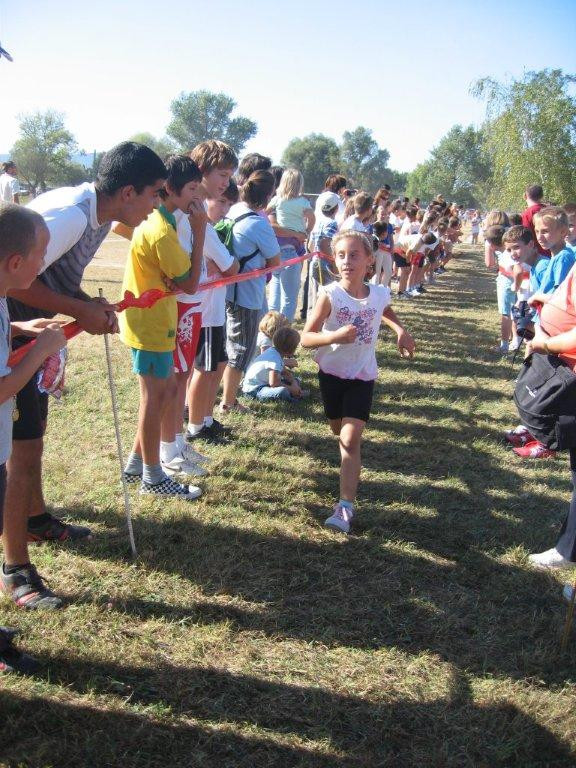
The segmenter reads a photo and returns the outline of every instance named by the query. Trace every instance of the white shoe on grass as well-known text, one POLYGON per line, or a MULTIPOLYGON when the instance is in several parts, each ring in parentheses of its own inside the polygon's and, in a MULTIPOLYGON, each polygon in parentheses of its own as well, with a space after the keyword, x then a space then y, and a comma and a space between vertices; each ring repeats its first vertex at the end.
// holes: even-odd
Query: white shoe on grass
POLYGON ((326 519, 324 525, 326 527, 336 531, 348 534, 350 530, 350 524, 354 514, 353 510, 345 507, 339 504, 335 504, 334 506, 332 515, 326 519))
POLYGON ((192 446, 186 443, 182 449, 182 456, 185 460, 190 462, 194 464, 208 464, 212 459, 200 453, 192 448, 192 446))
POLYGON ((184 474, 196 477, 201 477, 207 475, 207 470, 192 462, 187 460, 182 456, 178 456, 169 462, 161 462, 162 469, 169 478, 179 474, 184 474))
POLYGON ((571 561, 563 557, 554 547, 549 550, 539 553, 529 555, 528 560, 534 567, 541 569, 551 569, 568 567, 575 565, 571 561))

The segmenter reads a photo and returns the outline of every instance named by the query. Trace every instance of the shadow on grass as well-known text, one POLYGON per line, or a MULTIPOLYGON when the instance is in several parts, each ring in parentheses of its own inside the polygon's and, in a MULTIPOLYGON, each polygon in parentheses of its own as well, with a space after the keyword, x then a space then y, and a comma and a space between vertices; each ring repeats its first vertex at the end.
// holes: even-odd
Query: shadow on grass
POLYGON ((50 668, 49 681, 71 692, 119 698, 141 711, 137 714, 121 708, 109 712, 52 700, 47 708, 43 700, 0 693, 4 729, 0 725, 0 757, 14 765, 29 752, 38 754, 38 745, 46 731, 51 734, 50 766, 156 766, 160 764, 178 766, 253 767, 375 768, 418 765, 455 767, 468 766, 571 766, 574 755, 568 747, 514 705, 478 706, 471 702, 467 679, 460 675, 452 680, 448 697, 419 702, 400 699, 390 700, 383 689, 381 700, 333 693, 317 687, 271 682, 248 675, 236 675, 214 668, 176 666, 157 657, 150 666, 129 666, 116 663, 52 657, 43 660, 50 668), (246 732, 255 728, 272 731, 276 739, 232 732, 236 723, 246 732), (189 724, 169 723, 174 716, 196 721, 189 724), (62 740, 55 740, 55 731, 62 732, 62 740), (451 742, 447 735, 462 735, 451 742), (324 754, 314 749, 321 742, 324 754))

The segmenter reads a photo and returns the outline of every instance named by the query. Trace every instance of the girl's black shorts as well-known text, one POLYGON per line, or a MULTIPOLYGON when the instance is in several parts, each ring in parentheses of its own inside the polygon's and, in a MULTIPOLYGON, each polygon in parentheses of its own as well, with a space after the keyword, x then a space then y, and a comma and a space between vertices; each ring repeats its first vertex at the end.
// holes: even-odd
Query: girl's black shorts
POLYGON ((374 389, 374 381, 366 381, 358 379, 343 379, 333 375, 318 371, 320 389, 326 417, 330 420, 342 419, 347 417, 361 420, 365 422, 369 421, 374 389))

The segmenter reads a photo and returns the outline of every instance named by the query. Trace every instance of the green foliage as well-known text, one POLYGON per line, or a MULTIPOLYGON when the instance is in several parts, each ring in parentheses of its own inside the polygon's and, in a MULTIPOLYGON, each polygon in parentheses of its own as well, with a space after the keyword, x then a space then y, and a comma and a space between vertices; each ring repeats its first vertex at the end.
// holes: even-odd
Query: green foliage
POLYGON ((294 138, 285 149, 281 161, 284 166, 297 168, 304 175, 305 191, 311 193, 318 193, 323 189, 325 180, 329 174, 342 172, 339 148, 334 140, 322 134, 314 133, 302 138, 294 138))
POLYGON ((345 131, 340 151, 346 175, 351 185, 373 192, 385 182, 382 178, 386 175, 389 152, 385 149, 380 149, 377 143, 372 136, 372 132, 364 127, 360 126, 352 131, 345 131))
POLYGON ((418 165, 408 176, 407 194, 428 200, 441 193, 446 200, 453 200, 470 207, 476 207, 482 204, 485 194, 485 186, 491 172, 490 159, 484 147, 483 133, 470 126, 465 128, 457 124, 445 135, 431 152, 428 160, 418 165))
POLYGON ((151 149, 163 159, 165 158, 176 150, 175 144, 170 138, 166 137, 156 138, 151 133, 145 132, 141 132, 132 136, 129 140, 142 144, 151 149))
POLYGON ((565 74, 560 70, 545 69, 537 72, 527 72, 521 79, 502 84, 490 78, 481 79, 472 86, 472 94, 487 102, 487 120, 485 126, 486 148, 492 159, 493 172, 490 184, 489 203, 519 210, 523 205, 522 195, 526 186, 537 183, 543 185, 546 198, 561 203, 574 198, 576 187, 576 99, 568 90, 576 81, 575 76, 565 74))
POLYGON ((82 166, 72 163, 71 157, 77 150, 76 142, 72 134, 65 128, 63 114, 52 110, 43 113, 39 112, 20 116, 20 131, 21 135, 12 148, 11 155, 18 165, 19 173, 33 190, 44 190, 49 186, 79 183, 87 178, 88 174, 82 166))
POLYGON ((167 129, 167 133, 177 144, 182 151, 190 150, 197 144, 208 139, 219 139, 231 145, 237 153, 241 152, 247 141, 257 134, 257 123, 243 116, 232 118, 231 114, 236 106, 236 102, 230 97, 224 94, 201 90, 182 94, 171 103, 173 118, 167 129))

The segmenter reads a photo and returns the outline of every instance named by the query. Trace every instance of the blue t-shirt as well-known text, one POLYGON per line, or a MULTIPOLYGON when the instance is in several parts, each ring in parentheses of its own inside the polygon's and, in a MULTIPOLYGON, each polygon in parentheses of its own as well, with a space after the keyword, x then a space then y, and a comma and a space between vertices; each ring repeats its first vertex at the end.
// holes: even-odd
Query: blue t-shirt
MULTIPOLYGON (((536 288, 537 291, 546 294, 552 293, 565 279, 576 261, 576 252, 568 247, 564 247, 558 254, 551 256, 549 260, 543 258, 534 266, 538 268, 542 261, 545 265, 538 274, 540 278, 539 284, 536 288)), ((531 288, 532 284, 533 275, 531 275, 531 288)))
MULTIPOLYGON (((276 236, 267 218, 257 215, 248 216, 234 226, 233 233, 233 247, 236 258, 241 259, 249 255, 258 249, 257 253, 242 267, 242 273, 264 268, 267 260, 279 255, 280 249, 276 236)), ((226 299, 231 302, 235 301, 239 306, 249 309, 261 309, 263 304, 266 284, 266 275, 232 285, 228 286, 226 299)), ((229 218, 234 219, 250 211, 246 203, 238 203, 229 211, 229 218)))
POLYGON ((284 362, 282 357, 273 345, 260 355, 255 358, 248 368, 243 381, 242 389, 244 393, 253 393, 262 387, 269 385, 269 370, 281 372, 284 367, 284 362))

